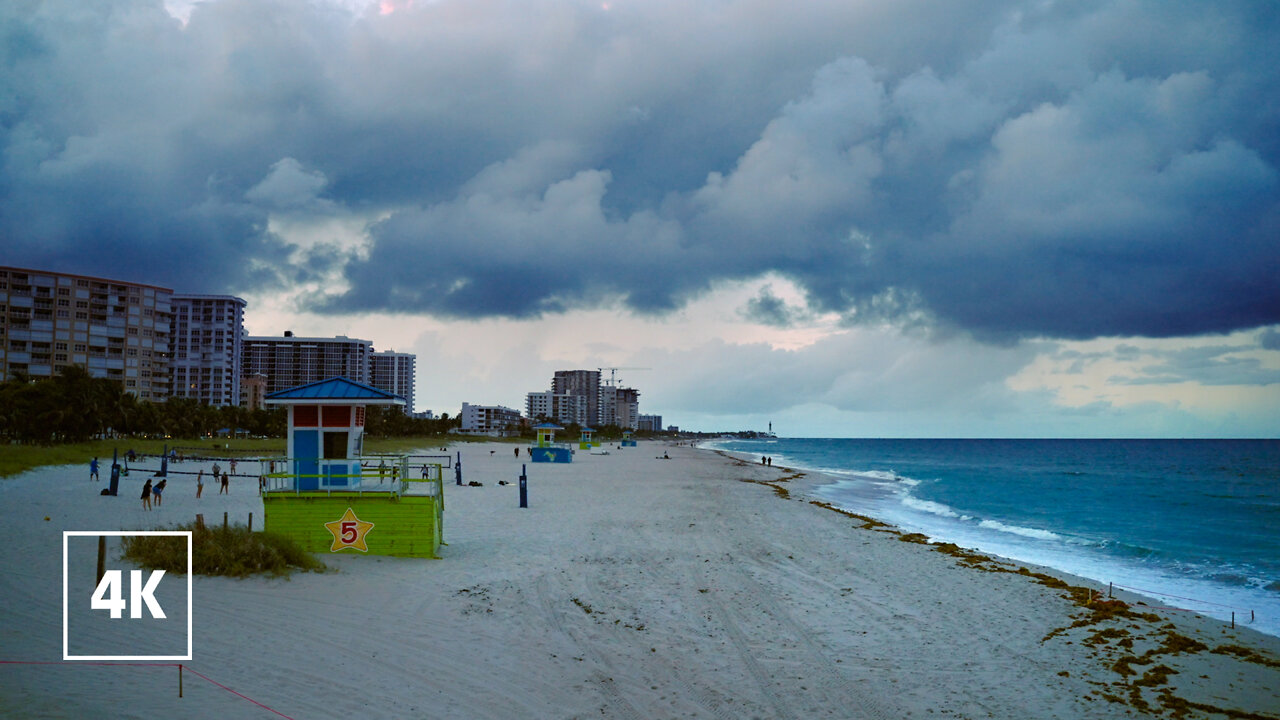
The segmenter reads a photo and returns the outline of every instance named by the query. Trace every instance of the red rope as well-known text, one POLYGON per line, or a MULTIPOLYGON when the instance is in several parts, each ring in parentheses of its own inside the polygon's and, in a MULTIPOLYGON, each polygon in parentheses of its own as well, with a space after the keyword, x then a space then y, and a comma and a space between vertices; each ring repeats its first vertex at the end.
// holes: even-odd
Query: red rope
POLYGON ((0 664, 23 665, 59 665, 104 666, 160 667, 179 667, 207 681, 216 686, 266 710, 288 720, 294 719, 264 704, 253 699, 194 670, 188 665, 176 663, 139 663, 105 662, 36 661, 0 660, 0 664))
POLYGON ((186 667, 187 670, 213 684, 260 707, 288 720, 294 719, 276 710, 242 694, 198 672, 186 667))

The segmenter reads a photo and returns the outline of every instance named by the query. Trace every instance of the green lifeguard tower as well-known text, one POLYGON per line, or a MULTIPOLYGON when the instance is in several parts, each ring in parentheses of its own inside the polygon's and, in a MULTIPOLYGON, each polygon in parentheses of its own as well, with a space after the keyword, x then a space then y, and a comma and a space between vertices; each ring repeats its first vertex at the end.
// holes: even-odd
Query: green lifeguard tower
POLYGON ((531 462, 564 463, 572 463, 572 451, 568 446, 554 442, 554 432, 564 428, 553 423, 542 423, 534 427, 537 439, 535 446, 529 448, 531 462))
POLYGON ((589 450, 594 446, 598 446, 598 443, 593 443, 593 437, 594 429, 590 427, 582 427, 579 445, 579 449, 584 449, 589 450))
POLYGON ((363 456, 364 409, 370 405, 404 405, 404 398, 339 376, 268 394, 264 404, 288 408, 286 457, 262 460, 264 529, 290 536, 309 552, 349 552, 412 557, 437 557, 442 541, 443 511, 443 464, 427 464, 421 478, 410 478, 405 455, 363 456))
POLYGON ((624 430, 622 434, 621 447, 636 447, 637 443, 634 438, 634 434, 632 430, 624 430))

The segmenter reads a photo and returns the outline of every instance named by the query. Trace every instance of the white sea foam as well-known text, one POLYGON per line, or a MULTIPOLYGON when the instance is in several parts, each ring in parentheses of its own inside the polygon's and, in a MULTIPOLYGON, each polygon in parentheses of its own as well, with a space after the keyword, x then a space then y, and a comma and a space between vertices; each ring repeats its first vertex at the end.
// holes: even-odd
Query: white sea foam
POLYGON ((993 520, 984 520, 979 523, 980 527, 1018 535, 1030 538, 1044 540, 1055 540, 1060 541, 1064 538, 1054 533, 1049 531, 1038 529, 1006 524, 993 520))
POLYGON ((902 495, 901 500, 902 504, 919 511, 925 512, 944 517, 952 518, 965 519, 965 517, 956 512, 949 507, 943 504, 916 498, 909 495, 902 495))

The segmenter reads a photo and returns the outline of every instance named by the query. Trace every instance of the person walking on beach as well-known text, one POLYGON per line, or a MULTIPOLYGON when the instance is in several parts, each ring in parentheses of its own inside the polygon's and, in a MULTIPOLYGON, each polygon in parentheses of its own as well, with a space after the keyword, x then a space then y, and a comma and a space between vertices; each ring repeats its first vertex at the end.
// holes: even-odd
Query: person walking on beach
POLYGON ((99 462, 96 456, 90 461, 90 476, 91 480, 96 481, 100 480, 99 473, 99 462))
POLYGON ((143 509, 149 511, 151 508, 151 503, 152 483, 150 479, 147 479, 143 487, 141 494, 141 498, 143 509))
POLYGON ((514 448, 514 454, 517 459, 519 458, 519 447, 515 447, 517 448, 514 448))
POLYGON ((232 475, 236 472, 236 467, 237 463, 235 459, 231 459, 229 462, 229 470, 232 475))
POLYGON ((203 488, 203 469, 200 469, 197 476, 197 488, 196 497, 199 499, 201 496, 203 488))
POLYGON ((229 476, 225 471, 221 476, 221 484, 219 494, 229 494, 229 476))
POLYGON ((152 489, 152 493, 154 497, 155 505, 158 507, 162 505, 162 495, 167 483, 167 479, 162 479, 157 483, 156 483, 152 489))
POLYGON ((215 462, 212 467, 212 473, 215 480, 220 474, 220 466, 215 462))

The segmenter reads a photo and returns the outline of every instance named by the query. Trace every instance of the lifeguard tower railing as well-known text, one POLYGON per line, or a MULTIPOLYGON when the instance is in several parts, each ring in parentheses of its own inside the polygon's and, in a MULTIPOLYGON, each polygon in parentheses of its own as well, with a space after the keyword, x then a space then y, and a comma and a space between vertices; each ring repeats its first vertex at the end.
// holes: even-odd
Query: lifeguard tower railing
POLYGON ((448 457, 418 462, 419 455, 410 466, 409 456, 367 455, 359 459, 291 458, 261 458, 262 494, 328 495, 339 494, 384 494, 390 497, 413 495, 437 497, 443 501, 443 483, 444 471, 448 466, 448 457))

